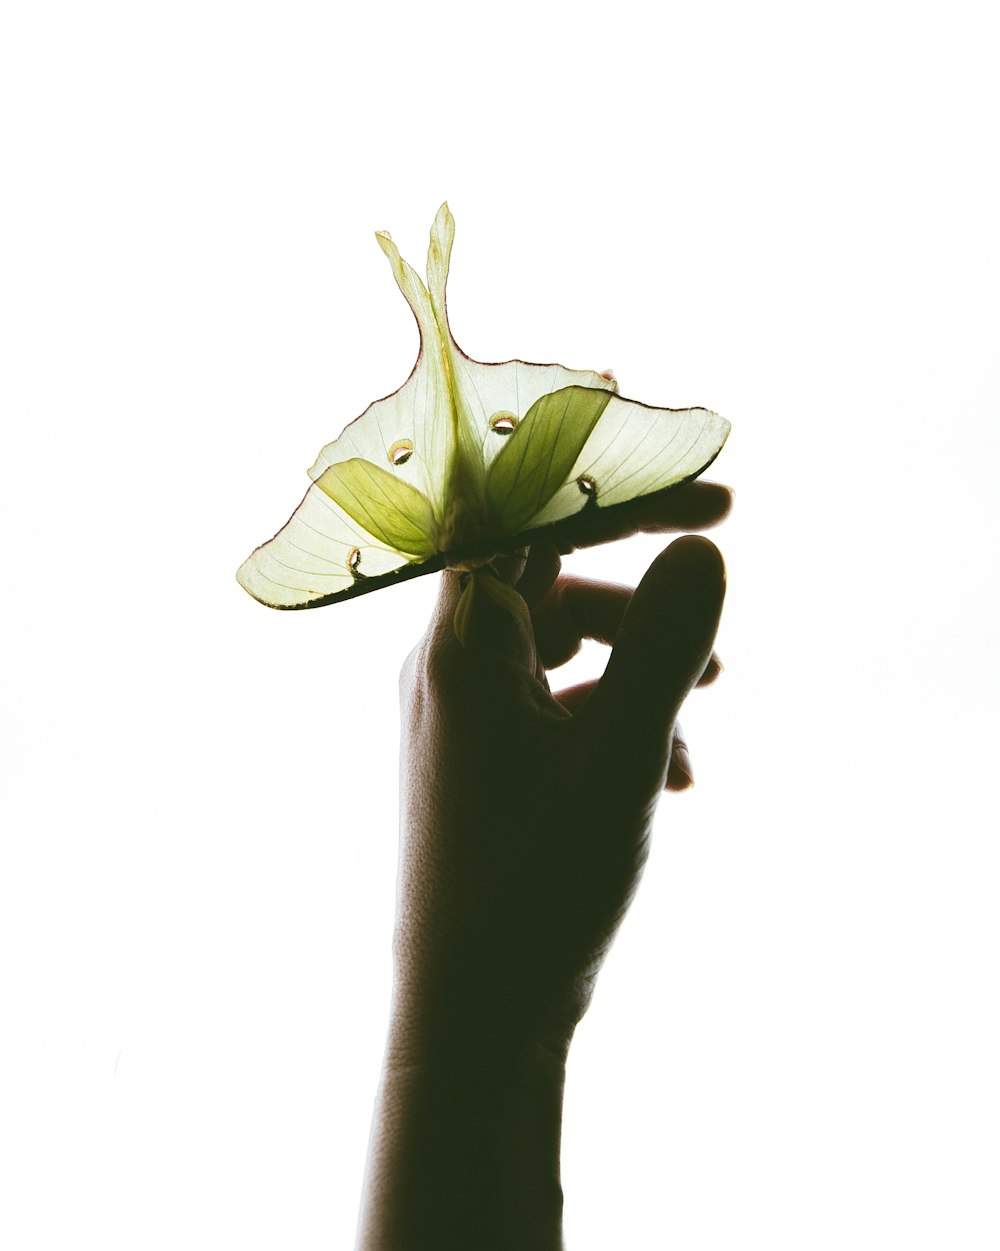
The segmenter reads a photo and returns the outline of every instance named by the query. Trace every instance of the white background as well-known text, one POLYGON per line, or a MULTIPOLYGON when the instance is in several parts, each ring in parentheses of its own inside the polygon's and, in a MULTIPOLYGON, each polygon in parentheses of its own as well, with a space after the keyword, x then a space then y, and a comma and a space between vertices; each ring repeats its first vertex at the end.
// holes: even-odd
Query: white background
MULTIPOLYGON (((416 330, 371 233, 383 227, 420 263, 432 214, 446 195, 459 223, 449 300, 458 341, 474 355, 616 369, 624 394, 662 405, 706 404, 732 419, 733 435, 711 474, 736 486, 737 510, 716 536, 730 567, 730 596, 718 645, 727 670, 685 713, 698 786, 661 804, 653 861, 571 1054, 565 1122, 566 1229, 569 1248, 994 1248, 1000 1243, 997 961, 997 303, 996 68, 983 5, 795 4, 412 6, 343 11, 321 4, 11 4, 0 29, 3 195, 1 302, 5 826, 0 887, 1 1234, 10 1248, 350 1247, 387 1007, 396 827, 398 669, 430 610, 434 578, 314 613, 268 613, 236 586, 234 568, 298 503, 314 453, 372 400, 402 383, 416 355, 416 330)), ((574 569, 634 582, 661 543, 649 537, 575 559, 574 569)))

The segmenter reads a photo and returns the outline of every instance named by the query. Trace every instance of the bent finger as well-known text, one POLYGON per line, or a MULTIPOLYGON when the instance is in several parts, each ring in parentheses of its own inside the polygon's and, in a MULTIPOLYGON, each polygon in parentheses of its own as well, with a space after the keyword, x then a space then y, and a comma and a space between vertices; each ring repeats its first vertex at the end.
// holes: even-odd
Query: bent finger
POLYGON ((671 752, 664 789, 677 792, 688 789, 694 785, 694 779, 687 742, 679 723, 675 723, 671 752))
POLYGON ((724 671, 724 667, 716 652, 713 650, 705 669, 695 685, 699 688, 713 684, 724 671))
POLYGON ((594 679, 563 689, 554 693, 554 698, 569 712, 575 716, 582 711, 597 685, 598 679, 594 679))
POLYGON ((555 668, 565 663, 579 651, 583 638, 609 644, 613 642, 633 594, 632 588, 610 583, 597 582, 571 576, 561 576, 534 610, 532 616, 539 653, 546 668, 555 668))
POLYGON ((558 578, 561 568, 561 560, 558 550, 550 540, 542 538, 532 543, 528 551, 527 560, 516 587, 530 609, 534 609, 536 605, 542 601, 558 578))

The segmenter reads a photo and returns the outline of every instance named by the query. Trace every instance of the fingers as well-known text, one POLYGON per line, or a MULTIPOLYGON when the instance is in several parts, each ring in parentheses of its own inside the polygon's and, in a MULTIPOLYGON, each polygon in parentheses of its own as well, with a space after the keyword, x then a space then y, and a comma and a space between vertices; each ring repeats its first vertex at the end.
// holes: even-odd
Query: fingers
POLYGON ((530 549, 523 547, 499 554, 491 562, 499 577, 512 586, 518 586, 525 571, 530 549))
MULTIPOLYGON (((441 574, 437 600, 422 644, 436 659, 448 656, 470 662, 486 657, 513 659, 533 672, 536 665, 536 653, 529 613, 523 600, 505 580, 484 567, 470 573, 447 568, 441 574)), ((524 553, 520 553, 520 564, 524 564, 524 553)), ((509 560, 517 561, 516 552, 509 560)))
POLYGON ((630 781, 655 793, 668 775, 673 728, 683 700, 708 667, 725 591, 725 573, 721 555, 710 541, 690 535, 677 540, 655 560, 626 608, 605 674, 597 684, 575 722, 592 741, 600 757, 627 786, 630 781))
MULTIPOLYGON (((570 660, 579 650, 583 640, 588 639, 609 645, 613 644, 625 613, 634 595, 632 588, 569 576, 557 579, 533 610, 532 617, 539 656, 546 669, 556 668, 570 660)), ((723 668, 721 662, 713 652, 697 682, 698 686, 708 685, 717 679, 723 668)))
POLYGON ((530 615, 523 599, 513 587, 486 566, 474 571, 466 578, 461 600, 456 610, 455 628, 469 661, 488 661, 487 668, 500 659, 512 660, 530 672, 535 672, 537 658, 530 615))
POLYGON ((574 716, 581 712, 597 685, 598 679, 593 679, 564 689, 554 693, 554 697, 564 708, 574 716))
POLYGON ((674 791, 682 791, 688 789, 694 785, 694 779, 687 744, 679 723, 675 723, 671 752, 664 789, 674 791))
POLYGON ((575 517, 563 536, 558 525, 552 528, 555 538, 539 537, 530 546, 526 564, 522 563, 517 577, 508 577, 532 609, 542 600, 558 577, 561 566, 560 556, 576 549, 626 537, 639 531, 660 532, 708 528, 723 520, 731 509, 732 492, 729 487, 719 484, 697 481, 679 488, 613 508, 589 518, 575 517))
POLYGON ((717 654, 713 651, 703 672, 695 685, 699 688, 710 685, 716 681, 719 676, 723 673, 724 667, 717 654))
POLYGON ((633 593, 631 588, 566 576, 558 579, 534 610, 532 616, 539 655, 546 668, 555 668, 565 663, 575 655, 585 638, 609 644, 613 642, 633 593))
MULTIPOLYGON (((687 743, 679 723, 675 723, 670 758, 664 785, 664 790, 681 791, 688 789, 694 785, 694 777, 687 743)), ((598 683, 596 679, 557 692, 554 697, 574 717, 582 711, 598 683)))
MULTIPOLYGON (((663 789, 678 792, 691 788, 694 784, 694 777, 687 743, 680 726, 677 722, 674 729, 670 758, 666 776, 664 780, 663 789)), ((597 684, 596 679, 556 693, 556 700, 573 715, 579 715, 597 684)))
POLYGON ((641 531, 650 532, 690 531, 710 528, 725 519, 732 507, 733 492, 728 486, 699 480, 654 495, 604 509, 592 510, 587 517, 579 514, 563 528, 554 527, 554 541, 564 556, 574 550, 628 537, 641 531))
POLYGON ((528 605, 529 609, 533 609, 544 597, 558 577, 561 569, 561 560, 558 550, 551 541, 542 538, 532 543, 528 551, 527 560, 520 577, 516 584, 517 589, 528 605))

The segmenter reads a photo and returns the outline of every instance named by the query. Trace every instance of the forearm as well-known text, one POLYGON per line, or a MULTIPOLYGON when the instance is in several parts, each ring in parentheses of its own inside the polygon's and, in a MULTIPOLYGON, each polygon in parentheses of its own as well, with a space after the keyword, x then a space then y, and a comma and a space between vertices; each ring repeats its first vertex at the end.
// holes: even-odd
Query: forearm
POLYGON ((418 1064, 407 1061, 408 1051, 395 1046, 392 1030, 374 1115, 357 1243, 358 1251, 469 1251, 558 1251, 562 1246, 562 1197, 559 1164, 564 1062, 537 1045, 518 1047, 475 1046, 418 1064))

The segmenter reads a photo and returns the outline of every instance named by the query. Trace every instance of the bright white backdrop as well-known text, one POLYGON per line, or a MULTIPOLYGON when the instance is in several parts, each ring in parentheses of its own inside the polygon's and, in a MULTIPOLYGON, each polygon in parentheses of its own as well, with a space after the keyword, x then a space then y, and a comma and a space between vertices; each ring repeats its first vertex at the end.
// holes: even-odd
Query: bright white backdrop
MULTIPOLYGON (((235 566, 287 518, 317 448, 409 372, 417 335, 371 232, 384 227, 419 261, 434 210, 446 195, 459 222, 450 295, 455 333, 473 355, 615 368, 625 394, 662 404, 708 404, 733 420, 733 435, 712 474, 736 485, 737 511, 716 537, 730 564, 730 598, 718 645, 728 670, 684 715, 699 785, 663 803, 649 872, 571 1054, 564 1153, 569 1248, 995 1248, 1000 1238, 996 718, 997 193, 995 68, 981 5, 801 4, 401 6, 340 13, 323 4, 7 4, 0 33, 3 144, 2 319, 5 825, 0 893, 2 1235, 10 1248, 349 1247, 387 1007, 396 814, 397 671, 429 611, 433 578, 317 613, 270 614, 237 588, 235 566)), ((575 569, 634 582, 660 544, 644 538, 575 559, 575 569)))

